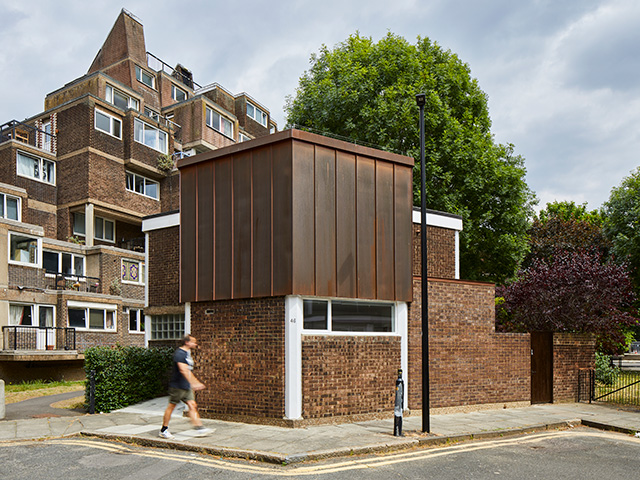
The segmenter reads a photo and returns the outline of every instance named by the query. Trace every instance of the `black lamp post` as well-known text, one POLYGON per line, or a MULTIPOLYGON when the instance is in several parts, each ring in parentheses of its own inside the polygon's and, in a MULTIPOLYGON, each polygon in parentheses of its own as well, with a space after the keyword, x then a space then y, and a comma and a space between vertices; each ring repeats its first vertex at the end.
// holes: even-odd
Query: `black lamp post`
POLYGON ((425 152, 425 137, 424 114, 424 107, 426 103, 426 94, 416 94, 416 100, 420 113, 420 148, 421 182, 421 258, 422 312, 422 431, 430 434, 430 420, 429 405, 430 401, 429 388, 429 346, 428 342, 429 338, 428 327, 428 280, 427 257, 427 233, 426 210, 426 197, 425 193, 426 185, 425 152))

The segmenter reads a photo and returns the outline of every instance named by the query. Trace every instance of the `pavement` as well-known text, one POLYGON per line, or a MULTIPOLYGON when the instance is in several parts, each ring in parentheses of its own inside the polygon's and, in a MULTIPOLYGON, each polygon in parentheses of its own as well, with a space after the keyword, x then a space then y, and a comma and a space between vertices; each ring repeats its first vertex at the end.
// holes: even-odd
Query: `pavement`
POLYGON ((214 431, 206 437, 199 437, 179 407, 174 412, 169 428, 176 438, 169 440, 160 439, 158 435, 168 397, 162 397, 106 414, 77 414, 70 416, 44 416, 38 413, 35 419, 22 414, 24 418, 0 420, 0 442, 6 442, 74 436, 87 436, 128 442, 148 446, 201 452, 223 457, 250 459, 282 464, 288 464, 356 454, 381 453, 462 441, 518 435, 554 429, 562 429, 584 426, 633 434, 640 432, 640 411, 625 410, 602 405, 576 403, 544 404, 518 408, 430 415, 430 433, 422 433, 422 418, 418 416, 404 417, 403 422, 403 437, 393 437, 394 418, 343 424, 311 426, 300 428, 290 428, 203 419, 203 424, 214 431))

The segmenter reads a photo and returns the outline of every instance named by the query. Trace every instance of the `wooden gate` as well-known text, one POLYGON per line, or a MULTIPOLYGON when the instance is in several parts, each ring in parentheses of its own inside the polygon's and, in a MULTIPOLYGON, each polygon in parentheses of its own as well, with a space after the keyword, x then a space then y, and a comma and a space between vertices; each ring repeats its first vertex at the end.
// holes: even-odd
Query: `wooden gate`
POLYGON ((531 404, 548 403, 552 403, 553 399, 553 333, 549 332, 533 332, 530 334, 531 340, 531 404))

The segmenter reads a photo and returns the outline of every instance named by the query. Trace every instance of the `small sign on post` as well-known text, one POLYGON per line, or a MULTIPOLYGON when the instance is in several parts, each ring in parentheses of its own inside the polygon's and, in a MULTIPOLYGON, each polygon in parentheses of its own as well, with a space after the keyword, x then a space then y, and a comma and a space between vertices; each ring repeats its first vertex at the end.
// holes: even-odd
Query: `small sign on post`
POLYGON ((402 377, 402 369, 398 369, 398 377, 396 381, 395 403, 394 410, 394 436, 403 436, 402 431, 403 412, 404 404, 404 383, 402 377))

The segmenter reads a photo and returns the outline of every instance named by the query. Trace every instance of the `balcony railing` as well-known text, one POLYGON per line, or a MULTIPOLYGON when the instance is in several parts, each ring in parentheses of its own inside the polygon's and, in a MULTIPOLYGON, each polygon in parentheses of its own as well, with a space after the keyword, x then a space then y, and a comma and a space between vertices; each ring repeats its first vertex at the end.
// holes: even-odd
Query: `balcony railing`
POLYGON ((145 252, 145 237, 135 237, 137 238, 132 238, 128 240, 124 240, 118 243, 118 247, 124 249, 139 252, 145 252))
MULTIPOLYGON (((53 284, 48 285, 50 289, 59 290, 69 290, 83 292, 98 293, 102 293, 100 279, 96 277, 90 277, 86 276, 65 274, 57 272, 54 278, 52 278, 53 284)), ((54 272, 46 272, 50 274, 54 272)))
POLYGON ((55 136, 42 130, 15 120, 12 120, 0 126, 0 144, 10 140, 15 140, 49 152, 54 152, 55 136))
POLYGON ((18 326, 2 326, 3 338, 3 350, 54 351, 63 351, 76 350, 76 333, 75 328, 67 327, 47 327, 18 325, 18 326))

